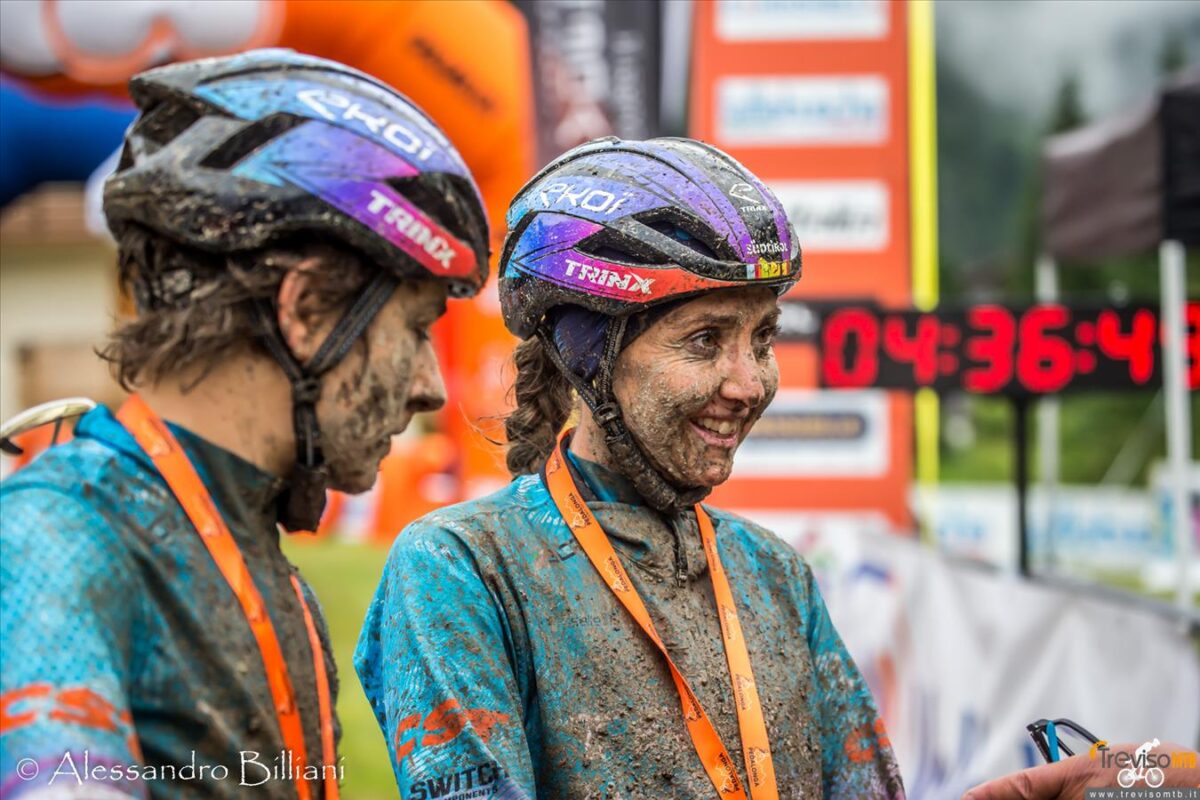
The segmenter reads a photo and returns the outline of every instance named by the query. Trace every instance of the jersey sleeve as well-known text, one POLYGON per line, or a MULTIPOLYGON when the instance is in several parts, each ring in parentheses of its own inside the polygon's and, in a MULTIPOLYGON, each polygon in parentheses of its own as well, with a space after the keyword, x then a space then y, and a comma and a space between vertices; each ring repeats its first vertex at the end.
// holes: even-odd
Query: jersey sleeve
POLYGON ((527 800, 536 796, 530 753, 525 732, 522 696, 513 666, 511 640, 503 611, 480 573, 470 549, 453 532, 419 523, 403 531, 394 545, 355 652, 355 667, 385 738, 402 800, 425 800, 444 796, 487 797, 502 800, 527 800))
POLYGON ((0 642, 5 653, 0 670, 0 791, 6 799, 48 787, 109 797, 145 797, 145 786, 136 779, 140 753, 127 701, 139 591, 132 561, 122 548, 114 530, 77 499, 56 489, 29 487, 3 492, 0 519, 0 642))
POLYGON ((823 795, 832 800, 850 800, 864 797, 903 800, 905 793, 898 766, 885 728, 869 689, 833 624, 810 567, 801 560, 802 581, 807 599, 807 635, 814 666, 816 717, 822 753, 823 795))

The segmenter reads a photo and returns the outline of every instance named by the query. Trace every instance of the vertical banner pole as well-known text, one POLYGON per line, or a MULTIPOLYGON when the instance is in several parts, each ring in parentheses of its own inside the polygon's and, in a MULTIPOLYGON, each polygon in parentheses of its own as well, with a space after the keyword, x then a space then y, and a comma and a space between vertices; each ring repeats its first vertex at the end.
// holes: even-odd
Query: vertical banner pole
POLYGON ((1018 570, 1021 576, 1027 577, 1031 574, 1029 529, 1028 524, 1028 415, 1029 399, 1024 396, 1015 396, 1012 401, 1014 416, 1013 436, 1014 440, 1014 470, 1017 493, 1018 570))
MULTIPOLYGON (((931 311, 938 305, 939 291, 937 225, 938 213, 936 163, 936 99, 933 0, 910 0, 908 8, 909 64, 908 74, 910 111, 909 126, 913 296, 914 306, 923 311, 931 311)), ((937 395, 931 388, 916 391, 914 408, 917 483, 924 490, 933 490, 939 482, 939 449, 940 402, 937 395)), ((920 533, 922 541, 930 543, 936 529, 936 519, 924 518, 920 533)))
POLYGON ((1168 240, 1160 244, 1160 277, 1164 332, 1163 358, 1164 362, 1164 392, 1166 403, 1166 428, 1173 529, 1177 570, 1177 602, 1182 611, 1190 609, 1190 571, 1194 553, 1188 486, 1188 472, 1190 460, 1191 424, 1187 385, 1185 296, 1185 250, 1181 242, 1168 240))
MULTIPOLYGON (((1060 426, 1061 400, 1056 396, 1045 396, 1038 400, 1038 432, 1039 474, 1045 506, 1046 552, 1047 566, 1053 568, 1055 563, 1054 520, 1057 490, 1060 479, 1060 426)), ((1044 253, 1037 258, 1035 277, 1035 292, 1038 302, 1056 302, 1059 298, 1058 275, 1057 266, 1052 256, 1044 253)))

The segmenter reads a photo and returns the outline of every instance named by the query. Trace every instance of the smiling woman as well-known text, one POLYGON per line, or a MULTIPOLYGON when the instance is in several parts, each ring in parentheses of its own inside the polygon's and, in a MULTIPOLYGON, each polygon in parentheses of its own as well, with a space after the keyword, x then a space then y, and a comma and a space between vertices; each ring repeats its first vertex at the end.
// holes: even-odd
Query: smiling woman
POLYGON ((830 622, 807 563, 769 531, 700 502, 730 475, 735 452, 775 394, 779 378, 772 347, 779 313, 777 298, 800 277, 800 247, 776 197, 740 164, 714 148, 684 138, 631 142, 606 138, 572 150, 534 177, 511 203, 499 293, 506 323, 523 341, 516 351, 515 410, 506 423, 513 484, 495 495, 443 510, 414 523, 395 543, 356 651, 356 666, 386 738, 403 797, 421 797, 427 782, 487 765, 499 797, 652 797, 775 800, 779 797, 903 798, 898 769, 869 691, 830 622), (578 403, 578 428, 561 430, 578 403))

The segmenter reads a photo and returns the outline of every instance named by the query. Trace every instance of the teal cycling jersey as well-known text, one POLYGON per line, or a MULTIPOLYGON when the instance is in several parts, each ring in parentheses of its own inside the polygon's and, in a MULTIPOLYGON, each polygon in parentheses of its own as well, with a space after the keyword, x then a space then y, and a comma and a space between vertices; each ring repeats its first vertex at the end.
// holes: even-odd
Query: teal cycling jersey
MULTIPOLYGON (((49 796, 133 797, 295 798, 296 789, 282 756, 284 746, 261 655, 242 609, 189 519, 145 453, 107 409, 96 409, 80 419, 74 440, 50 449, 0 485, 0 649, 0 796, 15 798, 49 789, 49 796)), ((239 457, 177 426, 171 426, 229 527, 266 606, 286 660, 303 724, 309 765, 321 759, 320 720, 312 654, 302 609, 290 580, 295 571, 280 550, 275 505, 284 483, 239 457)), ((302 581, 334 690, 337 681, 323 617, 314 596, 302 581)), ((322 783, 310 780, 314 798, 322 796, 322 783)))
MULTIPOLYGON (((540 475, 520 477, 499 493, 430 514, 402 531, 392 549, 358 644, 354 662, 387 742, 403 800, 490 798, 713 798, 714 788, 695 753, 666 662, 601 579, 562 519, 540 475)), ((732 586, 762 701, 780 798, 903 798, 904 791, 896 762, 868 688, 834 629, 807 563, 791 548, 764 528, 732 514, 706 507, 714 522, 719 552, 732 586)), ((643 504, 627 482, 608 470, 572 457, 572 469, 592 511, 614 545, 670 654, 692 686, 741 772, 746 775, 735 708, 706 561, 694 513, 664 517, 643 504)))

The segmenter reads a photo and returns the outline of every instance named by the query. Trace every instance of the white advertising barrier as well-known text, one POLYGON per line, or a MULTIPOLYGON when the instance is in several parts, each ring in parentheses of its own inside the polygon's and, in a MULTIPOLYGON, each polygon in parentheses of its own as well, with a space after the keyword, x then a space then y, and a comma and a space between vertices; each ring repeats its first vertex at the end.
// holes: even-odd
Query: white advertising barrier
POLYGON ((1024 727, 1035 719, 1068 717, 1109 742, 1142 742, 1152 738, 1192 745, 1200 734, 1200 663, 1194 642, 1176 622, 1135 607, 1032 584, 1018 577, 955 563, 910 539, 836 526, 820 531, 808 516, 748 512, 798 547, 814 567, 834 623, 867 680, 883 714, 911 799, 959 798, 967 787, 1041 762, 1024 727))
MULTIPOLYGON (((1150 490, 1085 486, 1061 486, 1048 493, 1037 487, 1030 489, 1028 512, 1031 560, 1037 565, 1053 564, 1056 569, 1078 575, 1124 575, 1137 579, 1145 589, 1160 591, 1173 590, 1178 575, 1170 524, 1170 495, 1162 485, 1150 490)), ((981 561, 1014 571, 1016 567, 1018 534, 1016 490, 1011 486, 991 484, 914 487, 911 497, 914 511, 943 552, 981 561)), ((1193 530, 1200 547, 1200 469, 1195 469, 1193 485, 1193 530)), ((1192 560, 1193 586, 1200 586, 1200 560, 1192 560)))

